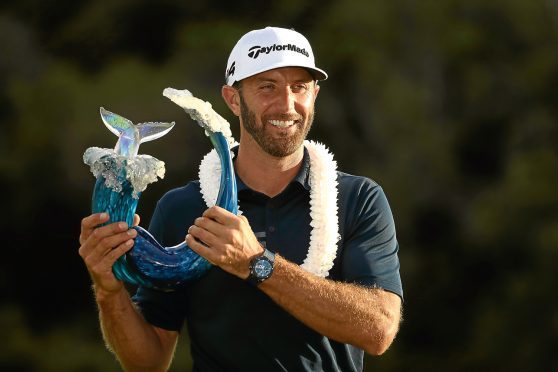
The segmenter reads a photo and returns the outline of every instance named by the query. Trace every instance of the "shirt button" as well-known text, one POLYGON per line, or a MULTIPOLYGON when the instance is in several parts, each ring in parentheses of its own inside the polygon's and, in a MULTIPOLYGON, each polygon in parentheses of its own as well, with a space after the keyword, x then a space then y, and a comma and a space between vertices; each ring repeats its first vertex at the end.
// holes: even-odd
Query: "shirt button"
POLYGON ((275 232, 275 227, 274 226, 270 226, 268 229, 268 231, 272 233, 275 232))

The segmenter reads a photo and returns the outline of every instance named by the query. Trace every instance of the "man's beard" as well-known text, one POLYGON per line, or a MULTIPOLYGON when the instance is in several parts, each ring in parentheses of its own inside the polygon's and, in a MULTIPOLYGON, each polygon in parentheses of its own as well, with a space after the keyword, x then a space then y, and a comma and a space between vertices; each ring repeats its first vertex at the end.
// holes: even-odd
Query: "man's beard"
POLYGON ((270 155, 276 157, 285 157, 290 155, 300 148, 308 133, 313 123, 314 113, 313 108, 309 113, 306 126, 301 116, 294 117, 287 115, 278 115, 271 118, 274 120, 285 120, 283 121, 295 120, 296 132, 292 135, 287 135, 276 138, 266 131, 266 123, 267 119, 262 118, 262 125, 258 126, 255 114, 248 108, 241 94, 240 95, 241 118, 244 127, 264 151, 270 155))

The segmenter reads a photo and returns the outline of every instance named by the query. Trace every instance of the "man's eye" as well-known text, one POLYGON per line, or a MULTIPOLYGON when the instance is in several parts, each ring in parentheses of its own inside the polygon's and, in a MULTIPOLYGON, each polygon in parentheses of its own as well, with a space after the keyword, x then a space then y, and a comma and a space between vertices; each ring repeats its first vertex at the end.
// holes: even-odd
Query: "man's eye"
POLYGON ((274 88, 275 87, 271 84, 268 84, 260 86, 260 90, 264 91, 265 92, 271 92, 274 88))
POLYGON ((303 93, 307 91, 308 89, 307 85, 305 84, 297 84, 292 87, 293 92, 298 93, 303 93))

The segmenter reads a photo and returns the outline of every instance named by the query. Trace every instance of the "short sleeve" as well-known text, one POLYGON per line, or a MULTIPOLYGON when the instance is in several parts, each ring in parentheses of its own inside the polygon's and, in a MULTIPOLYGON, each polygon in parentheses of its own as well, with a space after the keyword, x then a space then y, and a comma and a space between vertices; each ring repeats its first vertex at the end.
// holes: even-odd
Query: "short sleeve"
POLYGON ((139 287, 132 299, 147 322, 157 327, 168 330, 180 332, 183 326, 184 320, 184 313, 182 309, 184 309, 184 296, 181 291, 165 292, 155 290, 143 287, 139 287))
POLYGON ((369 179, 365 179, 363 183, 356 188, 355 194, 351 196, 350 208, 351 218, 347 219, 350 223, 345 233, 342 255, 342 275, 346 281, 367 286, 375 286, 399 295, 403 300, 403 290, 399 271, 400 267, 398 255, 399 246, 396 237, 395 224, 391 210, 382 188, 369 179))

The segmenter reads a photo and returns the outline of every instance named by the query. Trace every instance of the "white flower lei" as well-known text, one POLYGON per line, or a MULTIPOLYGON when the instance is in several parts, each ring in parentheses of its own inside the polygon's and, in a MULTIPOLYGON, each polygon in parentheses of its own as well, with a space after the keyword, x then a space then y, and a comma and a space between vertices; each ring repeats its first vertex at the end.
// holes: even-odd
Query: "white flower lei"
MULTIPOLYGON (((301 267, 307 271, 321 277, 327 277, 337 253, 337 243, 340 239, 338 221, 337 190, 337 165, 333 158, 333 156, 323 144, 313 141, 305 141, 304 144, 310 154, 310 172, 309 176, 310 192, 310 206, 311 228, 310 243, 307 255, 301 267)), ((214 149, 204 157, 199 168, 200 190, 206 205, 210 207, 215 205, 219 190, 221 169, 219 156, 214 149)))

